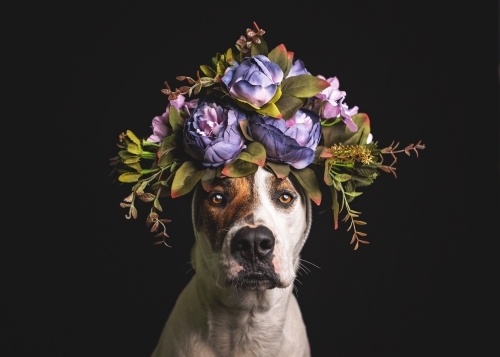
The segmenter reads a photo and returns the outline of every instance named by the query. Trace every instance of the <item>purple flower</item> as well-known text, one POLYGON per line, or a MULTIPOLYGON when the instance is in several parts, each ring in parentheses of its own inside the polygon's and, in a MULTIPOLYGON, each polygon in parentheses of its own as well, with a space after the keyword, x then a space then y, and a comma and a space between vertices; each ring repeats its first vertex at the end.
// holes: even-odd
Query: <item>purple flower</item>
POLYGON ((279 85, 283 79, 283 73, 279 66, 271 61, 265 56, 261 55, 251 57, 247 57, 239 64, 234 60, 234 65, 228 68, 225 74, 222 78, 222 81, 226 86, 231 96, 236 99, 250 104, 255 107, 260 108, 271 100, 275 94, 279 85))
POLYGON ((351 117, 358 113, 358 111, 359 107, 355 106, 349 109, 346 103, 343 103, 343 99, 342 99, 340 107, 340 114, 342 117, 344 122, 351 132, 356 132, 358 129, 357 125, 354 123, 351 117))
POLYGON ((153 118, 152 123, 153 134, 148 137, 147 141, 156 143, 160 143, 163 139, 171 134, 172 130, 169 124, 169 113, 171 105, 180 110, 184 110, 188 116, 192 108, 196 107, 198 99, 196 99, 186 102, 184 95, 180 95, 177 99, 171 100, 167 107, 165 111, 161 116, 157 116, 153 118))
POLYGON ((189 118, 186 120, 184 128, 184 143, 188 148, 188 153, 201 162, 205 166, 217 167, 230 162, 239 154, 244 147, 244 137, 240 130, 239 121, 245 118, 246 114, 239 109, 228 104, 223 103, 213 98, 208 98, 201 102, 192 112, 189 118))
MULTIPOLYGON (((340 114, 344 122, 351 132, 356 132, 358 128, 352 120, 350 116, 357 114, 358 110, 358 106, 348 109, 347 104, 343 102, 347 93, 339 90, 339 82, 336 76, 331 78, 326 79, 331 85, 316 95, 320 102, 317 108, 321 108, 320 113, 321 117, 328 119, 333 118, 337 118, 340 114)), ((324 79, 326 78, 322 75, 318 75, 319 78, 324 79)))
POLYGON ((248 134, 256 141, 260 143, 265 147, 268 160, 275 162, 280 162, 292 165, 295 169, 302 169, 309 165, 314 159, 314 153, 321 136, 321 126, 319 120, 319 115, 313 111, 305 108, 300 108, 291 119, 286 120, 273 118, 256 114, 249 118, 248 129, 248 134))
POLYGON ((287 76, 285 77, 287 78, 303 74, 310 74, 305 67, 303 61, 299 60, 296 60, 293 64, 287 76))
POLYGON ((325 102, 321 111, 321 116, 325 118, 336 118, 340 113, 340 101, 345 97, 346 93, 339 90, 339 83, 338 78, 334 77, 327 79, 321 75, 316 76, 322 79, 326 79, 331 85, 316 95, 316 97, 320 99, 321 102, 325 102))

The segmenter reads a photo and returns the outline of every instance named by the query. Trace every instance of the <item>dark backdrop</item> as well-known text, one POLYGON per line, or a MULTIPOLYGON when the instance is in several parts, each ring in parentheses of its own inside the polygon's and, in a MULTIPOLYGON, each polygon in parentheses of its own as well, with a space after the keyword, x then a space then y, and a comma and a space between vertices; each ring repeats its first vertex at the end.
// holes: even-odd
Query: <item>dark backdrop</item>
POLYGON ((20 190, 29 197, 10 215, 23 221, 7 239, 15 244, 3 253, 2 346, 7 356, 149 356, 178 295, 190 278, 189 253, 193 241, 188 197, 163 203, 172 248, 151 245, 155 241, 145 225, 147 207, 143 207, 137 220, 127 221, 119 203, 131 188, 112 183, 108 159, 116 154, 117 135, 128 128, 146 138, 152 118, 164 111, 168 99, 160 93, 164 80, 175 86, 177 75, 191 75, 216 52, 226 51, 254 20, 266 31, 265 38, 270 48, 282 43, 305 63, 310 73, 337 76, 351 106, 356 105, 371 118, 373 134, 381 146, 399 140, 403 145, 422 140, 427 147, 418 158, 401 156, 397 166, 398 179, 385 173, 352 204, 364 214, 371 244, 353 252, 345 224, 333 232, 331 212, 316 208, 312 232, 301 257, 321 268, 309 264, 310 274, 298 276, 298 296, 314 356, 424 356, 464 351, 478 353, 490 335, 487 285, 482 284, 489 270, 480 268, 494 245, 498 198, 498 8, 492 2, 490 7, 467 4, 445 7, 431 3, 390 1, 372 2, 305 2, 300 5, 285 1, 264 5, 253 2, 161 2, 152 3, 102 1, 69 5, 44 5, 30 11, 36 22, 19 17, 18 27, 30 26, 29 49, 12 40, 10 56, 21 55, 3 68, 11 76, 17 63, 23 66, 22 116, 11 119, 21 131, 38 129, 30 163, 36 170, 20 190))

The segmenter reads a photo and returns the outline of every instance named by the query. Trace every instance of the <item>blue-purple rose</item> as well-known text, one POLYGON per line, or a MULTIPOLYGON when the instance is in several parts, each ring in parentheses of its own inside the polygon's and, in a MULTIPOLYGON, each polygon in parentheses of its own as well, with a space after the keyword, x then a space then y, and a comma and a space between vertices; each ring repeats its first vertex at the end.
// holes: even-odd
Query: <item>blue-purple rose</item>
POLYGON ((229 163, 240 153, 244 146, 245 139, 242 133, 239 124, 239 120, 245 119, 245 115, 241 110, 230 105, 220 102, 213 98, 208 98, 200 103, 192 112, 189 118, 186 120, 184 128, 184 143, 188 148, 187 152, 202 163, 205 166, 217 167, 229 163))
POLYGON ((276 93, 278 86, 283 79, 283 73, 279 66, 271 61, 265 56, 261 55, 251 57, 246 57, 239 65, 235 60, 233 66, 229 67, 222 79, 222 81, 225 85, 231 96, 236 99, 251 104, 252 106, 260 108, 271 100, 276 93))
POLYGON ((275 162, 287 163, 297 169, 302 169, 309 165, 314 159, 315 150, 321 137, 321 127, 318 114, 306 108, 300 108, 291 119, 286 120, 273 118, 256 114, 249 118, 248 129, 248 134, 256 141, 260 143, 265 147, 268 160, 275 162))

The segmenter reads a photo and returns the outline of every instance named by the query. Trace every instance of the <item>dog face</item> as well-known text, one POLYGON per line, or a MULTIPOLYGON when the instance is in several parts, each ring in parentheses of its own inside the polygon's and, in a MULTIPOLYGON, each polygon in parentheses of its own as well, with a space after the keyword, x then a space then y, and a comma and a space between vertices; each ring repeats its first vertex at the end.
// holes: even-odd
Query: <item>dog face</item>
POLYGON ((287 179, 279 179, 273 174, 260 167, 255 174, 239 178, 228 178, 218 179, 209 193, 198 187, 193 198, 193 222, 196 239, 196 271, 202 270, 204 275, 211 275, 218 287, 223 288, 231 287, 243 290, 259 290, 288 287, 293 281, 299 262, 299 254, 308 235, 311 223, 311 209, 310 202, 300 186, 287 179))

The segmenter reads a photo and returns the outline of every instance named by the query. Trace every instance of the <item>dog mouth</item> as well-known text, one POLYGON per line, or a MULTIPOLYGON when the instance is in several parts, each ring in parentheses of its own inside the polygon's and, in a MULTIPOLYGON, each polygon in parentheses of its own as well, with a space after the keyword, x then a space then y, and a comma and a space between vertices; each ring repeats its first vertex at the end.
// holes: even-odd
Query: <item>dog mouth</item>
POLYGON ((247 290, 252 291, 257 290, 259 291, 269 289, 273 289, 282 285, 279 278, 277 274, 269 272, 255 271, 251 272, 245 271, 241 271, 236 278, 229 279, 227 283, 227 287, 232 287, 238 290, 247 290))

